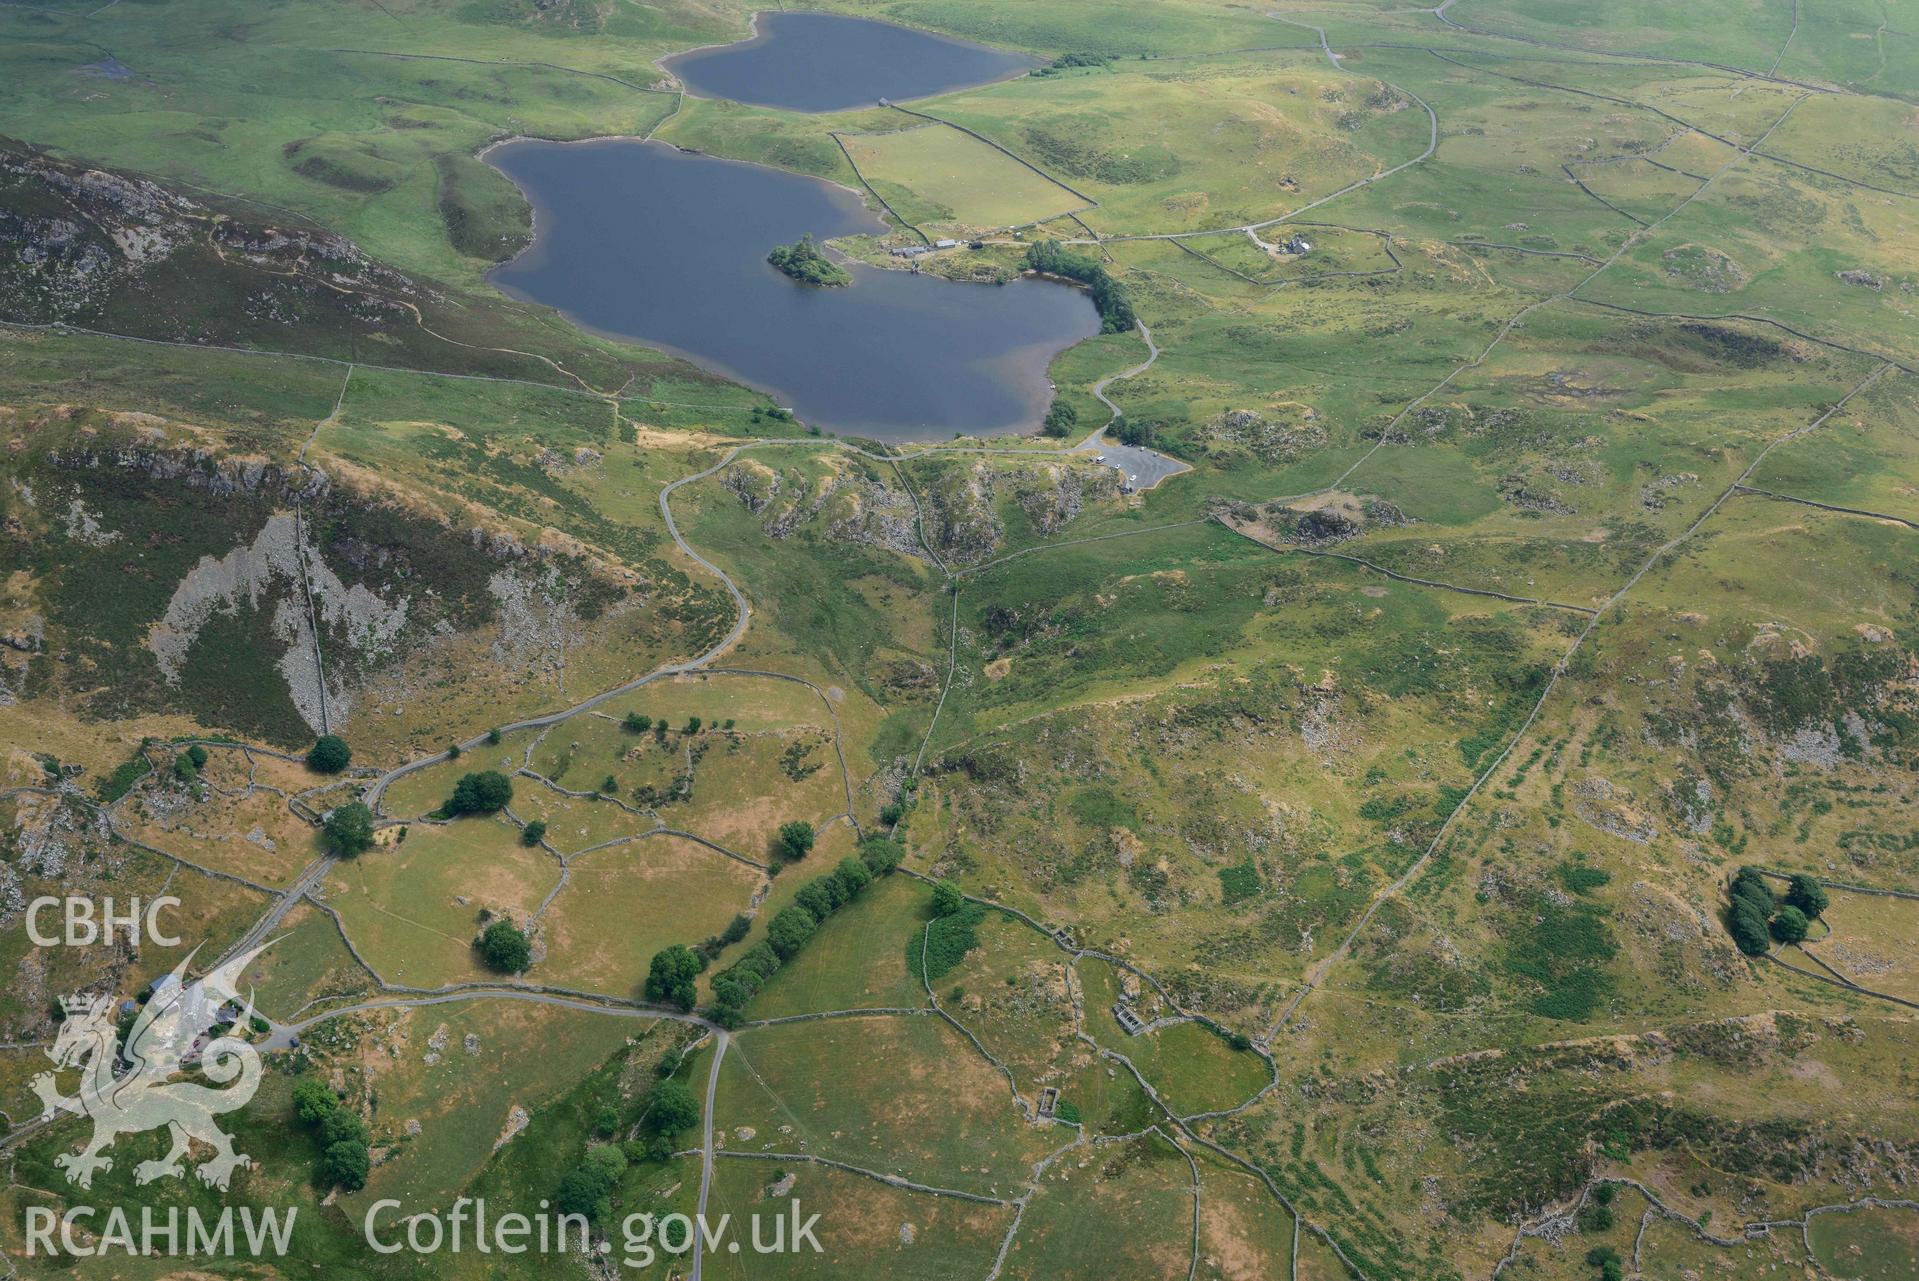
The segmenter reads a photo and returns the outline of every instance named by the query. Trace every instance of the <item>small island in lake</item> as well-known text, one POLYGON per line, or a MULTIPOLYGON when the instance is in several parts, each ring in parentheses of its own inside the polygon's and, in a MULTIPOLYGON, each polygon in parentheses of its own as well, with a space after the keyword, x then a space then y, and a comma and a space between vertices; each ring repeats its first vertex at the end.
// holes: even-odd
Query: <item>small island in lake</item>
POLYGON ((826 287, 845 287, 853 282, 849 273, 825 257, 814 243, 812 236, 809 232, 794 244, 777 246, 768 254, 767 261, 788 276, 803 283, 826 287))

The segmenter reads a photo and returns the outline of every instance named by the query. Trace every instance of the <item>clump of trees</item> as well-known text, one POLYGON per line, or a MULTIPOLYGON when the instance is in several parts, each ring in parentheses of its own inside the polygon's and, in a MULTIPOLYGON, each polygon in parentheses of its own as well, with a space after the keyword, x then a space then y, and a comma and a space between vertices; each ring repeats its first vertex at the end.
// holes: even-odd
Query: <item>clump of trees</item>
POLYGON ((485 964, 498 972, 515 974, 524 972, 530 963, 530 943, 525 932, 508 920, 502 918, 487 925, 475 943, 485 964))
POLYGON ((452 795, 441 807, 440 816, 449 818, 467 814, 484 814, 497 812, 510 803, 512 796, 512 782, 506 775, 496 769, 463 775, 457 782, 452 795))
POLYGON ((1787 945, 1805 940, 1812 920, 1819 918, 1829 905, 1829 895, 1813 876, 1802 873, 1791 875, 1783 903, 1776 900, 1764 874, 1749 866, 1740 868, 1729 885, 1729 907, 1726 924, 1737 946, 1747 955, 1761 955, 1767 952, 1773 939, 1787 945))
POLYGON ((328 813, 323 825, 323 838, 328 847, 338 856, 351 857, 363 852, 374 844, 374 817, 370 808, 362 802, 354 801, 336 807, 328 813))
POLYGON ((1830 904, 1828 893, 1816 879, 1806 873, 1795 873, 1789 879, 1785 900, 1788 905, 1797 909, 1809 919, 1819 919, 1830 904))
POLYGON ((1809 927, 1808 918, 1798 908, 1788 905, 1780 908, 1770 923, 1770 929, 1773 937, 1783 944, 1796 944, 1805 940, 1809 927))
POLYGON ((173 772, 177 780, 184 784, 191 785, 198 781, 200 770, 204 768, 209 758, 206 748, 198 744, 191 744, 174 758, 173 772))
POLYGON ((1110 56, 1096 53, 1072 52, 1060 56, 1036 70, 1033 74, 1039 76, 1048 76, 1062 70, 1078 68, 1103 68, 1109 66, 1113 60, 1110 56))
POLYGON ((701 1114, 699 1104, 690 1088, 681 1082, 668 1080, 656 1086, 647 1097, 645 1112, 645 1127, 653 1133, 668 1139, 691 1128, 699 1122, 701 1114))
MULTIPOLYGON (((645 1099, 643 1128, 648 1138, 623 1144, 601 1143, 589 1145, 580 1164, 562 1176, 552 1200, 562 1213, 579 1214, 602 1223, 611 1216, 613 1190, 632 1161, 663 1160, 672 1155, 674 1137, 698 1124, 702 1113, 693 1092, 683 1083, 667 1079, 654 1087, 645 1099)), ((619 1129, 618 1113, 608 1108, 596 1127, 604 1135, 619 1129)))
POLYGON ((340 736, 328 734, 320 737, 309 750, 305 758, 307 766, 316 772, 328 774, 338 773, 346 768, 352 758, 348 744, 340 736))
POLYGON ((296 1081, 292 1095, 296 1119, 314 1135, 320 1151, 318 1175, 323 1186, 337 1186, 356 1192, 365 1184, 370 1168, 369 1132, 366 1124, 356 1112, 343 1106, 338 1098, 322 1080, 308 1076, 296 1081))
POLYGON ((1087 287, 1101 317, 1103 333, 1131 331, 1137 324, 1134 308, 1123 285, 1114 280, 1099 261, 1062 249, 1057 241, 1038 241, 1028 247, 1023 264, 1030 270, 1075 281, 1087 287))
POLYGON ((843 287, 853 283, 850 274, 826 258, 814 242, 809 232, 794 244, 777 246, 768 254, 767 261, 777 269, 790 277, 803 283, 826 287, 843 287))
POLYGON ((1055 398, 1046 412, 1042 424, 1043 433, 1049 437, 1062 438, 1070 435, 1078 420, 1077 410, 1070 402, 1063 398, 1055 398))
POLYGON ((562 1176, 553 1198, 554 1206, 562 1213, 582 1215, 595 1220, 605 1220, 611 1213, 611 1191, 628 1166, 627 1157, 620 1147, 609 1144, 597 1144, 589 1147, 581 1164, 562 1176))
POLYGON ((646 997, 653 1001, 678 1005, 682 1010, 691 1010, 697 1001, 695 984, 698 976, 706 967, 706 958, 685 945, 675 943, 653 955, 644 989, 646 997))

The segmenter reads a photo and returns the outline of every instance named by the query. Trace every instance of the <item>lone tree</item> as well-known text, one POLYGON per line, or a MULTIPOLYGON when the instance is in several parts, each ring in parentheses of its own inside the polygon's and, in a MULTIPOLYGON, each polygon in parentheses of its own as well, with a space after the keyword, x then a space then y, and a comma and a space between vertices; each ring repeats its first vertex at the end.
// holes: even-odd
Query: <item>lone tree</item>
POLYGON ((342 771, 350 763, 351 753, 348 744, 339 736, 328 734, 318 738, 305 757, 308 768, 320 773, 333 774, 342 771))
POLYGON ((538 846, 544 838, 547 830, 547 826, 544 820, 535 819, 527 823, 522 830, 521 839, 523 845, 529 847, 538 846))
POLYGON ((653 954, 645 986, 645 994, 649 1000, 674 1003, 684 1010, 691 1010, 696 1001, 695 980, 705 966, 705 959, 683 944, 673 944, 653 954))
POLYGON ((337 807, 328 814, 323 827, 324 842, 339 856, 350 857, 363 852, 374 844, 374 817, 369 807, 362 802, 354 801, 337 807))
POLYGON ((1806 916, 1799 908, 1789 905, 1781 908, 1771 921, 1771 934, 1783 944, 1796 944, 1804 940, 1808 931, 1809 923, 1806 916))
POLYGON ((449 816, 467 814, 494 813, 504 808, 512 799, 512 781, 497 769, 463 775, 457 782, 451 797, 443 807, 443 812, 449 816))
POLYGON ((502 919, 489 924, 477 942, 483 960, 491 968, 502 973, 520 973, 526 970, 530 962, 530 947, 526 934, 510 921, 502 919))
POLYGON ((1821 917, 1829 905, 1829 897, 1823 886, 1810 874, 1799 873, 1791 875, 1785 900, 1787 904, 1799 910, 1809 920, 1821 917))
POLYGON ((942 917, 953 915, 965 906, 965 898, 959 887, 951 881, 943 879, 934 886, 931 903, 935 915, 942 917))
POLYGON ((798 861, 808 855, 815 844, 815 833, 812 825, 802 820, 795 820, 784 824, 777 830, 776 849, 782 861, 798 861))

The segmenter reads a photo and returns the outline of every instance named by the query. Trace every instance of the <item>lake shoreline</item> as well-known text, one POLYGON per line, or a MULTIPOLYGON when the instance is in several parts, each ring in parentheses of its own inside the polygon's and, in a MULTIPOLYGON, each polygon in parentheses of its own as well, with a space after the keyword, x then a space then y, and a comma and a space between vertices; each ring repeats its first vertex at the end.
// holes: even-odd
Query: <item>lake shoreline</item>
POLYGON ((792 280, 764 260, 770 248, 812 233, 819 241, 888 231, 862 191, 831 180, 689 150, 655 139, 625 136, 578 140, 499 139, 479 156, 515 184, 532 211, 533 238, 515 256, 488 271, 487 281, 508 298, 550 308, 574 326, 609 340, 652 348, 760 393, 818 429, 897 443, 933 443, 959 434, 988 437, 1031 433, 1051 400, 1050 366, 1060 353, 1099 332, 1097 313, 1083 291, 1020 278, 1003 285, 965 282, 868 263, 833 250, 855 279, 851 288, 819 289, 792 280))

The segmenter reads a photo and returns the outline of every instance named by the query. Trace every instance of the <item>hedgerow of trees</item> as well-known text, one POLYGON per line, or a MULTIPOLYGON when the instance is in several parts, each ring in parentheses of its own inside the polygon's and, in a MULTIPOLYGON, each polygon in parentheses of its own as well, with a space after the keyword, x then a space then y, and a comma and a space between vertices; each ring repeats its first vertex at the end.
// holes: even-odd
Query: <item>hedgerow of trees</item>
POLYGON ((1100 314, 1103 332, 1111 333, 1131 331, 1137 325, 1135 311, 1124 286, 1112 278, 1101 263, 1091 258, 1072 253, 1051 240, 1036 242, 1028 247, 1024 262, 1027 269, 1072 280, 1086 286, 1100 314))
POLYGON ((904 848, 890 838, 870 837, 860 843, 858 856, 843 859, 833 871, 806 883, 790 903, 769 921, 766 937, 713 979, 710 1016, 724 1027, 738 1026, 746 1004, 782 966, 797 955, 825 919, 858 896, 878 876, 891 873, 904 857, 904 848))

